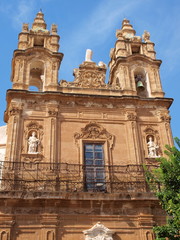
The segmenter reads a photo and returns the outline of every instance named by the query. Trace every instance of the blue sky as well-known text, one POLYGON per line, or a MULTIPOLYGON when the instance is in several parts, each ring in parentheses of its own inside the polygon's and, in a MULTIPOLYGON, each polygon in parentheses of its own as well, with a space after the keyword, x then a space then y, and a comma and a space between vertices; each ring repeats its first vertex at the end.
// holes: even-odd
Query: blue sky
POLYGON ((83 0, 4 0, 0 0, 0 30, 1 34, 0 41, 0 81, 1 85, 0 96, 0 126, 5 124, 3 121, 3 116, 6 105, 5 97, 6 95, 6 90, 12 87, 10 79, 11 73, 11 60, 13 55, 13 51, 17 48, 18 35, 22 28, 22 23, 29 23, 31 25, 37 12, 41 9, 45 15, 45 19, 49 30, 51 24, 54 23, 58 25, 58 32, 60 36, 60 52, 64 52, 64 56, 59 73, 59 80, 64 79, 69 81, 73 81, 73 69, 78 67, 84 60, 85 52, 87 48, 93 49, 93 61, 97 62, 102 61, 108 64, 109 60, 109 53, 116 40, 115 34, 116 30, 121 28, 121 23, 124 18, 129 19, 135 30, 137 35, 141 36, 146 29, 151 33, 151 39, 155 44, 155 49, 157 53, 157 59, 161 59, 163 62, 161 66, 161 79, 165 96, 174 98, 174 102, 170 110, 172 121, 171 123, 174 136, 180 137, 180 129, 179 125, 180 119, 180 113, 179 109, 180 99, 180 22, 180 0, 83 0))

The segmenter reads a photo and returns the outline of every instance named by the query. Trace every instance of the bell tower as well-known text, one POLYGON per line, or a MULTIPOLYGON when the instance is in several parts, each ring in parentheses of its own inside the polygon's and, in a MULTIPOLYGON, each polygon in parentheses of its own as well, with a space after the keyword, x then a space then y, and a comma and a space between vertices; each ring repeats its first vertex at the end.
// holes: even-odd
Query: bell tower
POLYGON ((152 98, 157 97, 163 97, 164 95, 162 90, 159 72, 159 68, 161 64, 161 60, 156 60, 156 54, 154 48, 154 43, 150 39, 150 32, 145 31, 142 37, 135 35, 136 33, 132 26, 127 19, 123 19, 122 26, 121 30, 117 30, 116 34, 117 40, 113 49, 111 49, 110 55, 111 59, 109 64, 110 70, 110 75, 109 84, 113 85, 120 84, 124 95, 133 95, 135 96, 152 98))
POLYGON ((61 61, 63 57, 63 54, 58 52, 59 46, 59 41, 60 37, 57 33, 57 25, 52 24, 50 32, 46 28, 46 24, 44 20, 44 15, 40 10, 37 14, 32 25, 32 29, 29 29, 28 24, 23 24, 22 32, 19 35, 18 49, 14 51, 12 63, 12 74, 11 79, 13 83, 13 89, 29 90, 32 86, 37 88, 38 91, 56 91, 58 86, 58 70, 60 66, 61 61))
POLYGON ((7 139, 5 160, 0 165, 0 240, 29 240, 33 239, 44 240, 74 240, 78 239, 99 240, 105 239, 112 240, 154 240, 152 227, 165 222, 166 217, 159 204, 158 200, 150 190, 145 181, 144 164, 150 169, 157 164, 156 158, 163 156, 165 144, 173 145, 170 123, 169 109, 174 99, 164 97, 160 81, 159 70, 161 61, 156 59, 154 45, 150 40, 150 35, 146 30, 142 38, 135 35, 135 31, 129 21, 124 18, 121 30, 117 30, 115 48, 111 50, 109 83, 105 82, 107 66, 101 60, 97 65, 92 59, 92 51, 88 48, 85 59, 79 67, 74 69, 74 81, 70 82, 62 80, 58 84, 58 70, 64 54, 58 52, 59 46, 59 38, 56 25, 52 25, 51 30, 47 31, 43 13, 38 12, 31 29, 25 23, 19 36, 18 49, 14 51, 12 63, 12 79, 13 87, 6 92, 7 106, 4 117, 7 127, 7 139))

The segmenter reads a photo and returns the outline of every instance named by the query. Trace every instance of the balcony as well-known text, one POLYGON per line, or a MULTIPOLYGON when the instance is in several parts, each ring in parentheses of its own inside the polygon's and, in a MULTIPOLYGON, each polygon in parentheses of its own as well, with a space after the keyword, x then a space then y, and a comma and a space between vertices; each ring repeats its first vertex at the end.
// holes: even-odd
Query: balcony
MULTIPOLYGON (((145 179, 143 166, 139 165, 105 165, 100 167, 96 166, 88 166, 76 164, 58 163, 50 163, 40 162, 36 163, 28 162, 9 162, 0 162, 0 194, 6 195, 12 194, 29 192, 37 196, 43 194, 58 196, 64 193, 95 193, 99 192, 104 194, 109 193, 146 193, 150 191, 145 179)), ((149 165, 148 168, 151 169, 156 166, 149 165)))

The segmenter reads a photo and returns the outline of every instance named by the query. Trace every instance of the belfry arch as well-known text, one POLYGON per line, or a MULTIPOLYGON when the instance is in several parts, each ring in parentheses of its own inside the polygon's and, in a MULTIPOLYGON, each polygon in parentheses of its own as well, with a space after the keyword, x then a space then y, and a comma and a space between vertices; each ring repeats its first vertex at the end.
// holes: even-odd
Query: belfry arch
POLYGON ((44 90, 43 89, 44 79, 45 81, 44 74, 45 70, 44 69, 44 65, 43 61, 38 60, 34 59, 36 60, 32 60, 31 64, 30 62, 29 80, 29 87, 34 86, 40 91, 44 90))

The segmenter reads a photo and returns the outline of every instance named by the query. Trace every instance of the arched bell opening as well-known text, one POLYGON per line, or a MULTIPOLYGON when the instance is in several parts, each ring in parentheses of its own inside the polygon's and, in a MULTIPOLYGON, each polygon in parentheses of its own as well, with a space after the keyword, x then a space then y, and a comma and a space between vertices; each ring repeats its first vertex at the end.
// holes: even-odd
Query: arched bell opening
POLYGON ((40 61, 33 61, 30 65, 30 77, 29 86, 29 90, 34 91, 41 91, 43 90, 44 74, 44 63, 40 61))
POLYGON ((143 68, 137 68, 134 72, 134 78, 136 87, 137 95, 141 97, 149 97, 148 84, 148 79, 147 74, 143 68))

